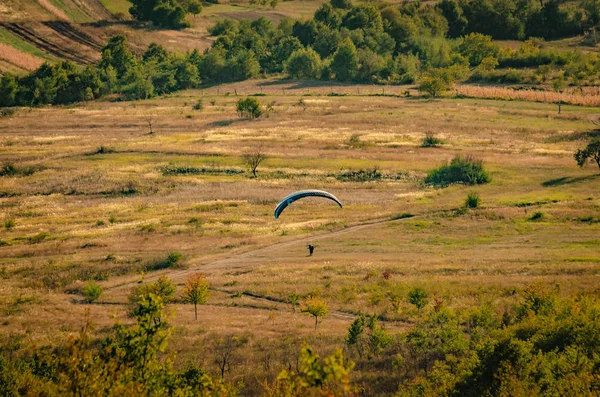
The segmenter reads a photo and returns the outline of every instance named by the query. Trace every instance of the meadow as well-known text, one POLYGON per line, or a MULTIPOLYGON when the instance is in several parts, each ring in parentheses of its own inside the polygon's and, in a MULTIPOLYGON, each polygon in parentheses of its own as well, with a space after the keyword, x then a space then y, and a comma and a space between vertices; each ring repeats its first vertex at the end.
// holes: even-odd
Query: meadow
MULTIPOLYGON (((395 337, 411 329, 438 304, 460 313, 488 305, 497 314, 520 302, 529 285, 547 285, 561 297, 598 296, 600 269, 600 171, 592 164, 579 169, 572 154, 598 134, 596 123, 599 107, 564 105, 560 115, 553 103, 456 97, 432 98, 403 95, 407 87, 336 85, 268 79, 184 91, 145 101, 123 102, 95 101, 67 106, 19 108, 0 117, 0 158, 15 171, 0 177, 0 215, 3 228, 0 238, 0 308, 2 315, 0 338, 4 346, 16 346, 15 351, 64 342, 91 317, 96 338, 108 334, 116 318, 128 325, 131 288, 166 275, 181 290, 190 274, 201 273, 209 280, 211 296, 194 320, 194 309, 179 298, 169 305, 173 332, 168 352, 176 352, 181 362, 196 362, 216 377, 220 374, 218 355, 228 337, 236 337, 226 381, 243 383, 243 395, 260 395, 264 383, 295 363, 303 341, 325 355, 344 345, 349 325, 361 314, 376 315, 385 330, 395 337), (459 154, 481 159, 492 180, 487 185, 435 187, 424 184, 426 174, 459 154), (343 210, 325 200, 307 199, 291 205, 277 221, 272 213, 277 201, 292 191, 310 188, 329 190, 345 204, 343 210), (289 303, 292 293, 302 302, 310 296, 326 300, 330 312, 315 329, 314 320, 289 303), (236 101, 251 94, 263 104, 264 115, 254 121, 236 114, 236 101), (243 154, 260 148, 267 156, 254 178, 244 164, 243 154), (432 300, 421 312, 407 300, 407 293, 416 287, 424 289, 432 300), (94 303, 86 303, 81 290, 92 281, 104 290, 94 303), (482 198, 478 208, 465 208, 465 198, 472 191, 482 198), (438 147, 421 147, 427 134, 442 140, 438 147), (379 176, 361 180, 361 169, 379 176), (306 243, 316 245, 315 254, 309 258, 306 243), (182 258, 169 263, 172 253, 182 258)), ((367 396, 397 393, 399 368, 389 360, 367 360, 344 349, 357 363, 352 378, 367 396)))

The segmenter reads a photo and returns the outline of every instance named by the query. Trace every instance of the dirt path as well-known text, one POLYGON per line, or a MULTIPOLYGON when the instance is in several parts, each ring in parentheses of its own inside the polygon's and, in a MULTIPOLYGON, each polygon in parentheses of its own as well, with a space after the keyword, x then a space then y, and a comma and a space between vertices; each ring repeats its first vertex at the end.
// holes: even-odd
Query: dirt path
MULTIPOLYGON (((216 260, 205 264, 194 265, 182 270, 176 270, 146 277, 145 281, 153 282, 161 276, 167 275, 176 283, 187 276, 198 271, 221 270, 225 269, 230 270, 237 270, 246 268, 262 262, 266 259, 274 259, 270 254, 281 249, 306 244, 305 236, 263 247, 225 258, 216 260)), ((315 236, 311 237, 311 241, 318 241, 351 233, 372 227, 378 225, 401 221, 401 219, 380 219, 349 227, 341 230, 315 236)), ((137 280, 132 280, 110 287, 106 288, 106 291, 118 291, 129 288, 138 283, 137 280)))

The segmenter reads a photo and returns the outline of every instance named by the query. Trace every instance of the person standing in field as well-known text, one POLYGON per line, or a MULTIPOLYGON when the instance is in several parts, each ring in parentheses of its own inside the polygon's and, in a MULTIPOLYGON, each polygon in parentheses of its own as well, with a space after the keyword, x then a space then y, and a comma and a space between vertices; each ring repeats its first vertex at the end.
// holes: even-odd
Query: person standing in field
POLYGON ((314 246, 309 244, 308 246, 309 252, 309 256, 312 256, 314 251, 315 246, 314 248, 314 246))

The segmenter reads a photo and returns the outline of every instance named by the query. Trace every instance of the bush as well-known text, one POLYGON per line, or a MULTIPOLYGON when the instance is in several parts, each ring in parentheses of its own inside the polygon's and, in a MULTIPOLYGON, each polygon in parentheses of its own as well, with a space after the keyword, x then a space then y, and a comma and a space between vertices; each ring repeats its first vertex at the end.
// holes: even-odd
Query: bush
POLYGON ((86 303, 91 303, 97 300, 101 295, 103 291, 101 287, 96 283, 92 281, 93 282, 88 282, 84 287, 82 291, 83 297, 84 295, 86 303))
POLYGON ((16 223, 14 218, 9 218, 4 221, 4 226, 7 231, 12 229, 15 227, 16 223))
POLYGON ((351 170, 338 174, 336 177, 337 180, 351 182, 363 182, 380 180, 382 178, 382 174, 375 166, 372 170, 366 169, 368 170, 361 169, 357 171, 351 170))
POLYGON ((261 106, 260 102, 256 98, 250 97, 245 98, 247 99, 242 99, 238 100, 237 105, 237 111, 240 117, 243 117, 252 119, 260 117, 262 113, 261 106))
POLYGON ((409 303, 410 303, 417 307, 418 311, 419 311, 424 307, 425 307, 428 302, 428 295, 424 289, 418 287, 413 289, 408 293, 408 299, 409 303))
POLYGON ((449 90, 454 82, 454 79, 451 72, 449 70, 441 69, 430 69, 424 73, 419 81, 418 91, 425 92, 434 97, 441 95, 445 91, 449 90))
POLYGON ((450 163, 432 171, 426 176, 424 183, 444 187, 456 183, 463 183, 469 185, 484 184, 489 182, 490 178, 488 174, 484 169, 482 160, 477 160, 469 156, 465 157, 457 156, 452 159, 450 163))
POLYGON ((199 99, 195 105, 193 107, 194 111, 195 110, 201 111, 203 108, 203 103, 202 99, 199 99))
POLYGON ((529 220, 534 221, 540 221, 544 219, 545 217, 544 213, 539 211, 535 212, 532 215, 529 219, 529 220))
POLYGON ((443 144, 443 141, 432 134, 428 134, 423 138, 422 142, 421 147, 425 148, 432 147, 439 147, 439 145, 443 144))
POLYGON ((478 207, 480 203, 480 196, 478 193, 474 192, 469 192, 465 201, 465 207, 468 208, 478 208, 478 207))

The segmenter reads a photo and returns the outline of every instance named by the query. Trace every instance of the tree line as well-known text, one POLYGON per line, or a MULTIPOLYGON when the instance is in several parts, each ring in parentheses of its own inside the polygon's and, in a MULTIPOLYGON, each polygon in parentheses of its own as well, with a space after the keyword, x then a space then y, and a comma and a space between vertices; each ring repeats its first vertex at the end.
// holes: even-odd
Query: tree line
MULTIPOLYGON (((597 54, 574 50, 564 51, 548 48, 542 38, 530 38, 516 50, 500 46, 493 38, 507 38, 506 20, 521 21, 518 38, 536 33, 549 39, 557 35, 579 33, 589 26, 595 26, 599 18, 600 0, 582 0, 579 7, 558 4, 556 0, 537 2, 524 0, 521 8, 506 0, 506 7, 485 0, 444 0, 436 5, 418 3, 353 5, 349 0, 335 0, 323 4, 309 20, 284 19, 276 26, 266 18, 249 21, 219 20, 209 31, 216 39, 211 47, 202 53, 197 50, 183 54, 171 54, 158 44, 151 44, 143 55, 138 56, 128 48, 126 38, 121 35, 111 38, 102 51, 102 57, 98 65, 81 68, 69 62, 42 65, 39 69, 25 76, 4 75, 0 81, 0 106, 33 106, 47 104, 64 104, 94 99, 104 95, 117 94, 128 100, 143 99, 201 85, 244 80, 263 75, 286 74, 291 77, 362 83, 391 84, 408 84, 419 82, 424 91, 436 96, 457 81, 503 83, 545 83, 557 80, 576 86, 597 84, 600 59, 597 54)), ((137 13, 149 13, 148 9, 139 6, 137 13)))

